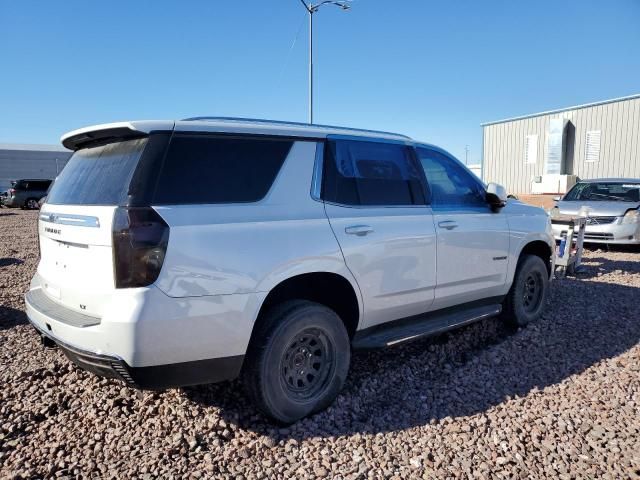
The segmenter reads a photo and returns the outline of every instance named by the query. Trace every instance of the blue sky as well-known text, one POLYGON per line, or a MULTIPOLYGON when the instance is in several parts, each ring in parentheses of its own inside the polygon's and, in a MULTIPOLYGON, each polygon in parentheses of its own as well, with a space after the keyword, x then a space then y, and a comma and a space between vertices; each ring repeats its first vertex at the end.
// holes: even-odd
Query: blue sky
MULTIPOLYGON (((395 131, 445 147, 464 161, 467 144, 470 164, 481 157, 481 122, 626 95, 640 92, 640 0, 433 1, 354 0, 350 12, 327 6, 315 16, 316 122, 395 131)), ((92 1, 0 0, 0 142, 31 143, 57 143, 63 132, 90 124, 132 119, 177 118, 198 115, 237 116, 307 121, 307 23, 299 0, 196 1, 126 0, 92 1)))

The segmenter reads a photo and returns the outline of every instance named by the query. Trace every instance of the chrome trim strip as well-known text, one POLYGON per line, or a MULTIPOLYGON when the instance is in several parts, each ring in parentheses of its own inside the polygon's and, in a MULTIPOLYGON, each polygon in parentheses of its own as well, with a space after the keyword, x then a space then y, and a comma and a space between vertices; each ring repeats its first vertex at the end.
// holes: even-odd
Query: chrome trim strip
POLYGON ((39 219, 44 222, 57 224, 99 228, 100 226, 99 219, 98 217, 69 214, 45 213, 40 213, 39 219))

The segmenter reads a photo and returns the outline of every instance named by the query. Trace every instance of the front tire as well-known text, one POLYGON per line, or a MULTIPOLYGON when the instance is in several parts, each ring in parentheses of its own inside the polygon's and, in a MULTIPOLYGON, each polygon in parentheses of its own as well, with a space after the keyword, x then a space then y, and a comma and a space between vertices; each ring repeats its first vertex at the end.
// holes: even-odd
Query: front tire
POLYGON ((324 409, 333 402, 345 382, 350 362, 350 340, 343 322, 334 311, 322 305, 308 301, 296 300, 283 303, 268 312, 256 331, 248 352, 243 375, 243 382, 248 395, 258 408, 271 418, 283 424, 290 424, 306 416, 324 409))
POLYGON ((519 261, 512 285, 503 303, 502 317, 508 323, 518 327, 523 327, 541 317, 545 306, 548 293, 549 281, 549 273, 544 262, 540 257, 533 255, 523 255, 519 261))

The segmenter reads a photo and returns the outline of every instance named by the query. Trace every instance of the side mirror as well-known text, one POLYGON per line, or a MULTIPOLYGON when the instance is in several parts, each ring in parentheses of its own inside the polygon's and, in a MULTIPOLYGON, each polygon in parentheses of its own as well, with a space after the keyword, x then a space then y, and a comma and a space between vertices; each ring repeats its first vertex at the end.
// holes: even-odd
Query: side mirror
POLYGON ((496 211, 502 208, 506 205, 507 201, 507 194, 505 189, 503 186, 493 182, 492 182, 487 185, 486 194, 486 200, 492 209, 492 210, 496 211))
POLYGON ((553 196, 553 201, 557 202, 561 200, 563 198, 560 196, 555 196, 554 198, 553 196))

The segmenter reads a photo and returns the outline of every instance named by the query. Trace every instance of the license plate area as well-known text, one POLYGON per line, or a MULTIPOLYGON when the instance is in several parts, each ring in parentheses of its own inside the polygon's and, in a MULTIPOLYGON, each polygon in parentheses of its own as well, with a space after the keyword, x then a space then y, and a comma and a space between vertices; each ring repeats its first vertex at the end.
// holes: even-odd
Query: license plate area
POLYGON ((79 274, 77 266, 87 266, 86 261, 89 260, 89 246, 81 244, 58 240, 53 240, 54 248, 53 256, 54 268, 60 278, 64 280, 73 279, 73 276, 79 274))
POLYGON ((89 245, 44 237, 41 237, 41 260, 38 270, 44 292, 53 300, 68 308, 83 314, 100 317, 108 300, 114 289, 113 278, 113 267, 111 247, 99 245, 89 245))

